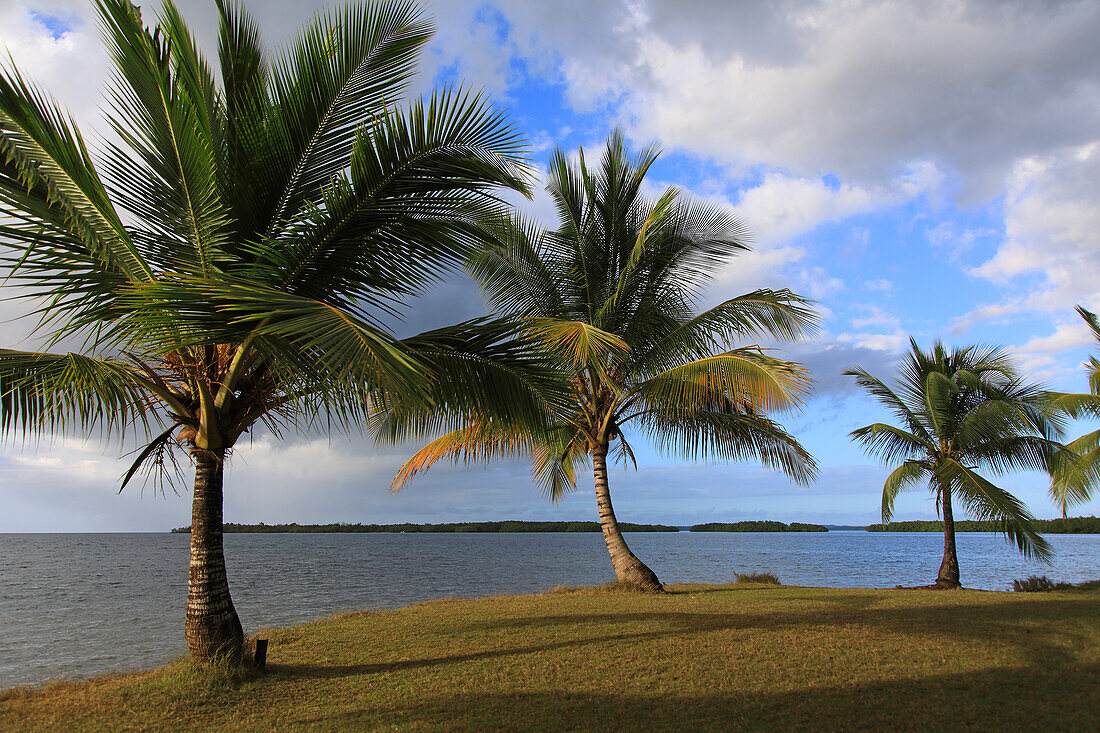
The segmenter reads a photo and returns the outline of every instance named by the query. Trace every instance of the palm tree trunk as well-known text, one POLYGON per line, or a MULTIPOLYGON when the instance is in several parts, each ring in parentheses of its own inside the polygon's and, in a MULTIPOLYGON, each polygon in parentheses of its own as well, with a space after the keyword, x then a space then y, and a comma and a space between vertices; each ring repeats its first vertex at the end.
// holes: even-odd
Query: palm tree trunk
POLYGON ((242 654, 244 633, 230 595, 224 560, 222 512, 224 451, 197 450, 193 451, 196 464, 190 539, 190 560, 185 634, 188 647, 193 659, 207 661, 217 657, 225 657, 238 662, 242 654))
POLYGON ((941 500, 944 525, 944 552, 935 587, 947 589, 960 587, 960 578, 956 547, 955 529, 951 501, 950 488, 944 487, 941 492, 941 500))
POLYGON ((593 452, 595 490, 601 527, 605 541, 618 581, 647 591, 663 592, 663 587, 655 573, 632 553, 626 543, 619 528, 610 497, 606 465, 607 445, 602 445, 593 452))

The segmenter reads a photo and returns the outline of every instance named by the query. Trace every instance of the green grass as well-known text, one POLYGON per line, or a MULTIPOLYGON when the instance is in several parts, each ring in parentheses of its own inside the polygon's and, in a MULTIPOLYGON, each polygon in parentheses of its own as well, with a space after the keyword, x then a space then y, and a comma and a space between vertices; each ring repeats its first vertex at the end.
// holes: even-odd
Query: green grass
POLYGON ((1100 713, 1100 591, 1067 591, 1033 594, 968 591, 840 590, 739 584, 734 586, 679 586, 666 596, 607 589, 561 589, 542 595, 437 601, 392 611, 363 612, 262 634, 271 640, 267 674, 235 676, 224 670, 194 670, 184 660, 156 672, 0 693, 0 730, 67 729, 345 730, 802 729, 1091 729, 1100 713))

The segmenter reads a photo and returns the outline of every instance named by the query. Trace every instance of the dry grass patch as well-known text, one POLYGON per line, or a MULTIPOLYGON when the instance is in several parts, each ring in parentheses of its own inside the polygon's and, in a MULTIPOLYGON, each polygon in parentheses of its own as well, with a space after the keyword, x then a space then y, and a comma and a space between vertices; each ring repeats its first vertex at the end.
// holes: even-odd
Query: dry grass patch
POLYGON ((387 730, 738 729, 860 728, 917 729, 1088 729, 1100 711, 1100 592, 1025 594, 976 592, 914 593, 886 590, 834 590, 752 585, 673 586, 668 594, 640 594, 608 589, 557 589, 549 594, 436 602, 395 610, 351 614, 271 632, 267 675, 235 676, 224 670, 197 670, 182 662, 153 673, 8 693, 0 702, 0 729, 62 728, 387 730))

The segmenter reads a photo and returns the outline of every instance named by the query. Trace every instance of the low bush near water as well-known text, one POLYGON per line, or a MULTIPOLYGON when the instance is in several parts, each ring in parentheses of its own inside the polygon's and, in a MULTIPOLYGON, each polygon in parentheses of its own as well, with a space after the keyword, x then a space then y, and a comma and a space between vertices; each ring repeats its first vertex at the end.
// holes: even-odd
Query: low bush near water
POLYGON ((736 573, 736 583, 749 583, 775 585, 782 585, 777 576, 771 573, 763 572, 759 573, 736 573))
POLYGON ((1095 590, 1100 589, 1100 580, 1087 581, 1076 584, 1064 582, 1055 582, 1044 576, 1031 576, 1025 579, 1018 579, 1013 581, 1013 590, 1017 592, 1046 592, 1058 590, 1095 590))

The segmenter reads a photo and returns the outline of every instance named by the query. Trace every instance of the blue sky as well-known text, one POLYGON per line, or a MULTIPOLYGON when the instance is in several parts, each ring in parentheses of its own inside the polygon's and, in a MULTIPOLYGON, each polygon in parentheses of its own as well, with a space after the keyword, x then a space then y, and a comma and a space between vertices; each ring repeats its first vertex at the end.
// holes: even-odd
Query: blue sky
MULTIPOLYGON (((793 487, 784 477, 747 465, 684 465, 646 449, 639 452, 639 472, 616 470, 612 478, 618 514, 625 520, 684 523, 755 518, 864 524, 876 519, 884 471, 846 438, 851 429, 886 416, 838 373, 854 363, 887 377, 907 339, 994 343, 1010 348, 1027 373, 1057 389, 1084 390, 1082 363, 1092 345, 1072 306, 1100 309, 1100 54, 1100 5, 1087 2, 596 2, 429 2, 439 30, 425 55, 417 90, 460 81, 486 90, 530 139, 535 160, 543 167, 552 147, 597 149, 613 126, 622 127, 635 148, 657 140, 665 152, 650 174, 655 190, 670 184, 732 208, 750 226, 756 250, 716 275, 708 297, 713 303, 757 287, 790 287, 819 301, 824 318, 821 335, 786 351, 815 370, 818 395, 786 423, 819 459, 823 474, 813 487, 793 487)), ((229 521, 437 521, 515 518, 569 519, 595 516, 589 483, 558 505, 549 505, 531 488, 523 466, 440 467, 396 497, 385 490, 394 469, 414 446, 380 449, 358 439, 260 436, 239 450, 230 469, 226 513, 229 521)), ((51 444, 0 448, 0 531, 156 530, 187 523, 188 497, 115 490, 124 466, 116 448, 60 436, 51 444)), ((72 0, 29 3, 0 2, 0 39, 22 69, 67 104, 85 129, 104 132, 99 112, 107 69, 89 4, 72 0)), ((470 284, 456 280, 417 301, 406 326, 413 331, 481 312, 480 298, 470 284)), ((308 19, 311 3, 249 2, 273 46, 308 19)), ((1041 475, 1003 478, 1040 517, 1054 515, 1041 475)), ((180 5, 209 49, 214 38, 212 3, 188 0, 180 5)), ((899 518, 930 518, 936 510, 925 494, 917 491, 899 504, 899 518)), ((25 345, 26 322, 4 322, 0 340, 25 345)), ((550 223, 553 211, 542 193, 520 205, 550 223)), ((1079 511, 1097 514, 1096 500, 1079 511)))

